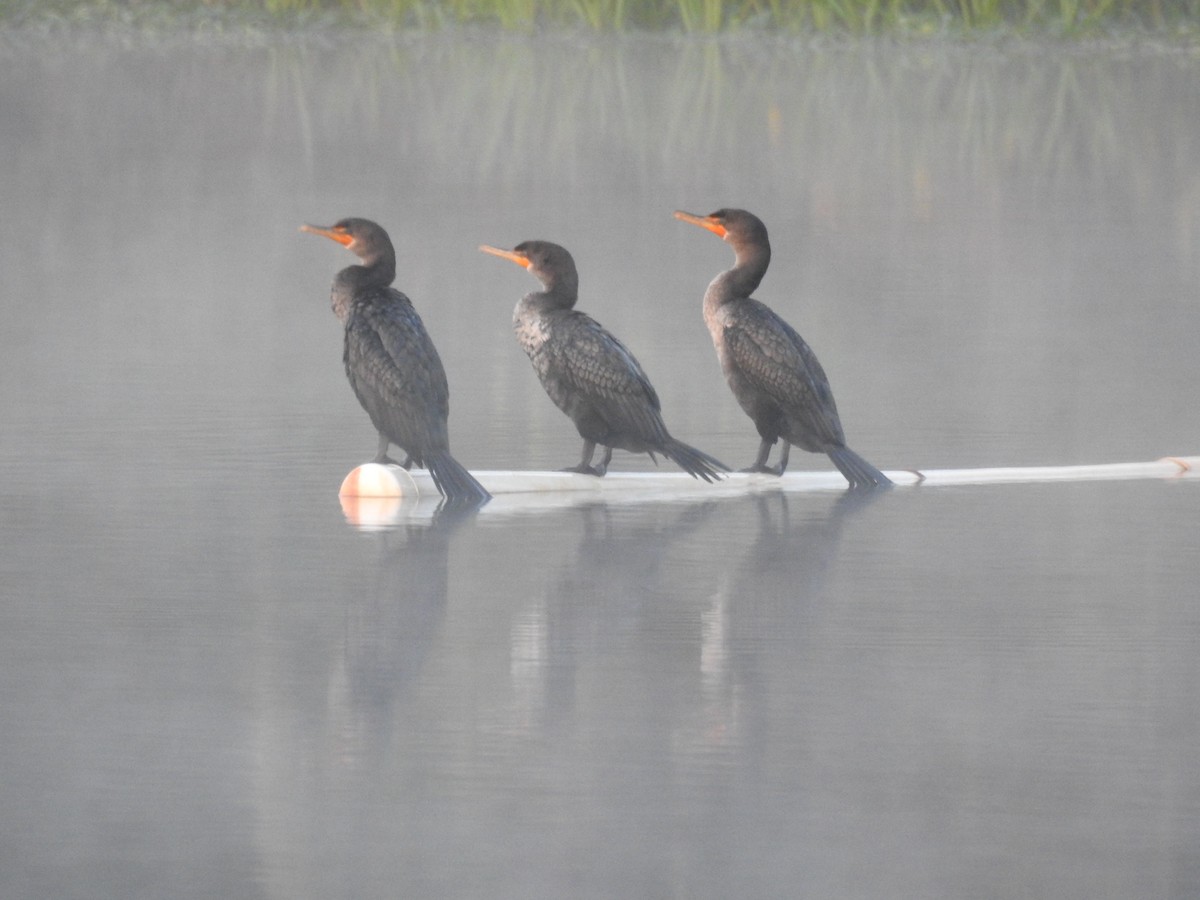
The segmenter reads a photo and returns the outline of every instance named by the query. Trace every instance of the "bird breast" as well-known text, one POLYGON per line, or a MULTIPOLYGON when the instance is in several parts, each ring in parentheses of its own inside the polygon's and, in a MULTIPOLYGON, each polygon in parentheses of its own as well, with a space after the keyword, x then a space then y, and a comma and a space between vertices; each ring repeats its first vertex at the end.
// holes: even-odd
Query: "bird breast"
POLYGON ((534 354, 550 340, 550 332, 542 316, 529 309, 522 304, 518 304, 514 312, 513 325, 518 341, 528 354, 534 354))

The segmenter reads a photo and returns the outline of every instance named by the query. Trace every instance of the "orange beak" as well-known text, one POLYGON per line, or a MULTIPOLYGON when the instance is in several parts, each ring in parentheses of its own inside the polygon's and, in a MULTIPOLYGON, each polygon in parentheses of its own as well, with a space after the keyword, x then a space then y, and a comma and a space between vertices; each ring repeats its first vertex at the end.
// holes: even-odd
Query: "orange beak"
POLYGON ((300 231, 314 234, 326 237, 348 247, 354 240, 353 236, 348 233, 343 229, 326 228, 305 224, 300 227, 300 231))
POLYGON ((727 233, 726 228, 716 220, 709 216, 699 216, 682 211, 675 211, 674 216, 676 219, 696 225, 710 231, 723 239, 727 233))
POLYGON ((509 260, 527 269, 530 267, 530 261, 528 257, 517 252, 504 250, 487 245, 480 245, 479 250, 486 253, 509 260))

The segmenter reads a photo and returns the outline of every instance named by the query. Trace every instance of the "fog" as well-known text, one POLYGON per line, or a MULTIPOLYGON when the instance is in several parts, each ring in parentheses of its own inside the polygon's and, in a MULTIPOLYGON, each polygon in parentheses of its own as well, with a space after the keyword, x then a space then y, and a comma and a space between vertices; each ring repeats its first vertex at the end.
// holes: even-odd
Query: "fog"
MULTIPOLYGON (((733 259, 727 245, 670 215, 741 205, 770 228, 774 261, 758 293, 809 339, 829 374, 851 445, 881 468, 1100 463, 1200 453, 1194 396, 1200 328, 1200 99, 1200 62, 1188 51, 1136 43, 935 42, 531 36, 453 30, 428 35, 0 35, 0 296, 0 723, 7 743, 0 787, 0 892, 6 897, 743 897, 1194 896, 1200 888, 1200 733, 1195 480, 895 490, 866 501, 826 494, 574 506, 410 521, 380 534, 347 525, 335 496, 343 474, 375 454, 375 433, 346 384, 328 284, 351 255, 296 229, 356 214, 380 221, 398 247, 397 286, 414 300, 447 366, 454 454, 471 469, 546 469, 576 463, 580 440, 548 399, 511 334, 511 308, 534 280, 475 248, 542 237, 570 248, 581 271, 580 305, 624 340, 655 382, 671 432, 737 467, 751 462, 758 438, 724 383, 699 311, 705 285, 733 259)), ((613 470, 645 470, 651 461, 618 451, 613 470)), ((829 468, 828 460, 795 452, 792 468, 829 468)))

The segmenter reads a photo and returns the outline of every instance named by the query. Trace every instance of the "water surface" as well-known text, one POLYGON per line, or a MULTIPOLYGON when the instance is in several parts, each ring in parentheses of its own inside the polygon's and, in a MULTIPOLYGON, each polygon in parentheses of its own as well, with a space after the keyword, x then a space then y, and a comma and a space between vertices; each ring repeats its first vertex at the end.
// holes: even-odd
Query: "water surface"
MULTIPOLYGON (((512 306, 533 280, 474 248, 545 237, 570 247, 581 269, 583 306, 627 341, 656 384, 672 432, 736 466, 750 462, 757 440, 723 383, 699 314, 702 290, 732 255, 715 237, 672 220, 671 210, 747 206, 767 221, 776 257, 760 292, 810 340, 830 374, 852 446, 883 468, 1112 462, 1200 452, 1194 391, 1200 311, 1200 117, 1200 63, 1185 51, 1139 46, 950 45, 497 36, 455 31, 423 37, 283 36, 266 40, 4 36, 0 48, 0 266, 5 326, 0 342, 0 727, 0 892, 6 897, 1192 897, 1200 890, 1200 678, 1196 483, 1179 481, 898 490, 864 502, 830 493, 674 503, 591 504, 411 521, 369 534, 346 525, 335 496, 342 475, 374 453, 374 435, 344 381, 327 283, 349 254, 295 229, 353 214, 379 219, 397 241, 401 286, 419 307, 450 372, 454 452, 472 468, 547 468, 575 462, 580 441, 542 392, 508 329, 512 306)), ((644 469, 649 461, 618 453, 615 468, 644 469)), ((793 467, 827 468, 826 460, 794 453, 793 467)))

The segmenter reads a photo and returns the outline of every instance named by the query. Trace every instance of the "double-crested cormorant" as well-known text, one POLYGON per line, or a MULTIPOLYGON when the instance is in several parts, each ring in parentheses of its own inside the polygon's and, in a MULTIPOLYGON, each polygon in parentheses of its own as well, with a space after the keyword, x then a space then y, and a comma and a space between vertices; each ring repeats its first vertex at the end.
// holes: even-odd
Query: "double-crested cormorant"
POLYGON ((671 437, 663 421, 659 398, 636 359, 621 342, 589 316, 573 308, 577 300, 578 274, 571 254, 559 245, 542 241, 526 241, 510 252, 485 245, 479 249, 522 265, 541 281, 545 290, 525 295, 514 310, 514 331, 552 401, 572 419, 584 441, 581 464, 566 471, 604 476, 615 447, 632 452, 662 453, 692 475, 711 483, 729 468, 712 457, 671 437), (597 444, 605 449, 598 467, 591 463, 597 444))
POLYGON ((741 209, 721 209, 704 217, 676 210, 674 217, 707 229, 733 245, 736 265, 720 274, 709 284, 704 297, 703 313, 726 378, 738 402, 754 422, 761 438, 757 459, 748 470, 782 475, 786 469, 791 444, 811 452, 826 453, 854 489, 892 484, 884 474, 846 446, 843 430, 827 377, 812 350, 791 326, 764 304, 751 297, 768 268, 771 254, 766 226, 754 215, 741 209), (778 466, 767 467, 770 449, 777 439, 783 439, 778 466))
POLYGON ((456 504, 478 504, 491 496, 450 453, 447 428, 449 388, 441 360, 409 298, 390 286, 395 276, 395 250, 385 230, 375 222, 359 218, 346 218, 329 227, 303 226, 300 230, 330 238, 356 254, 363 263, 340 270, 332 286, 331 306, 345 328, 344 365, 350 384, 380 435, 376 463, 395 463, 387 454, 389 442, 405 451, 404 469, 414 463, 427 468, 446 501, 456 504))

